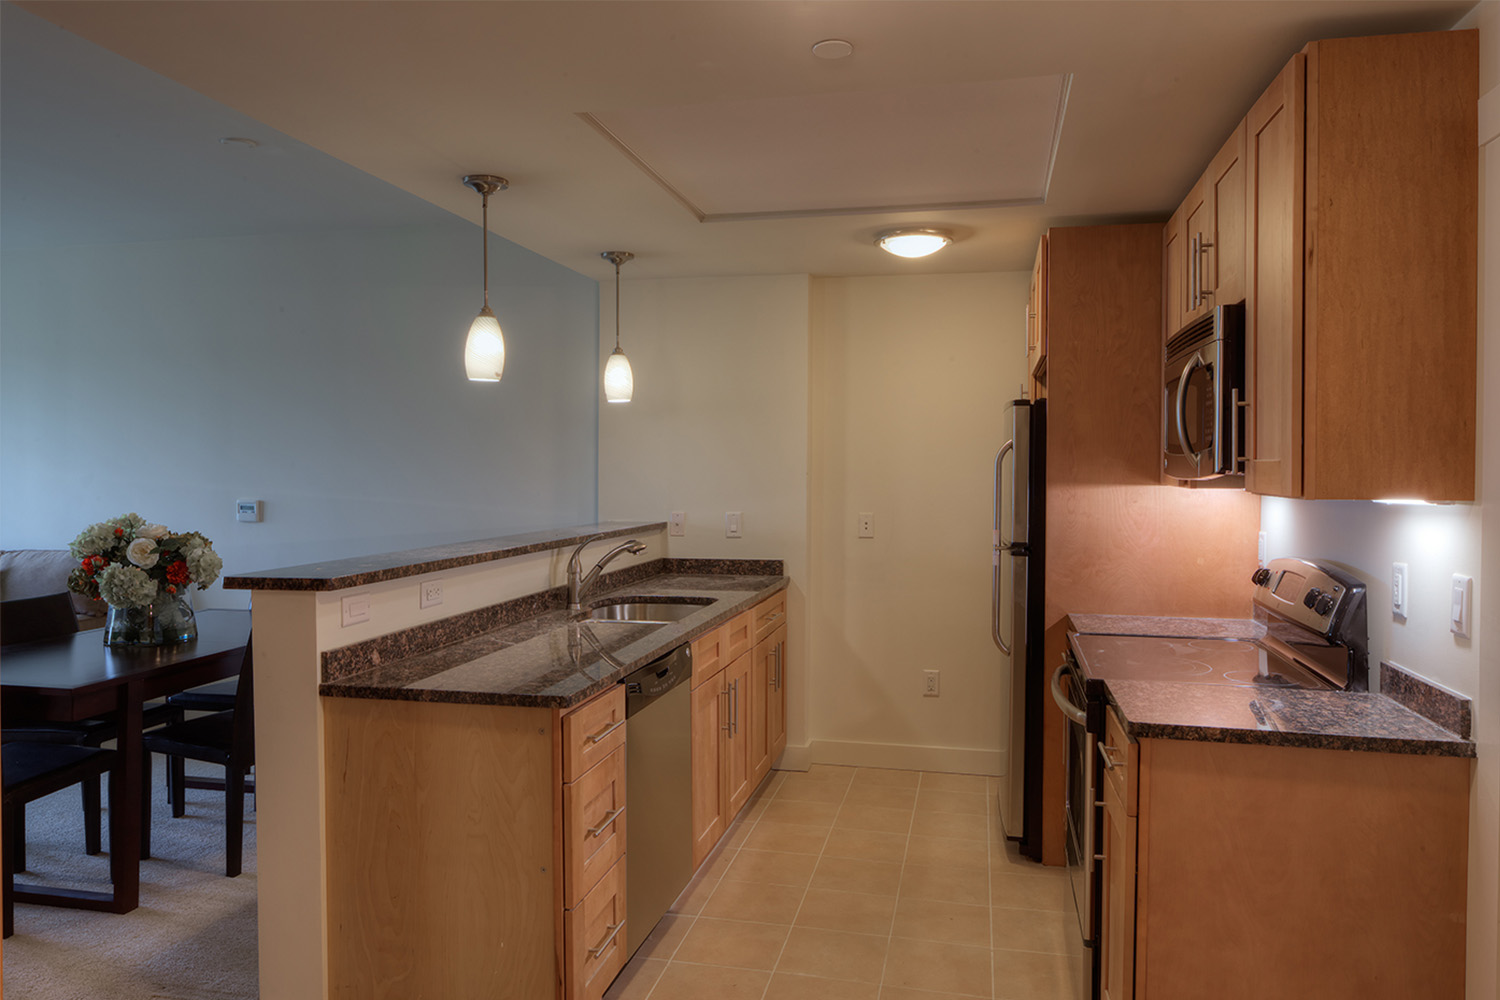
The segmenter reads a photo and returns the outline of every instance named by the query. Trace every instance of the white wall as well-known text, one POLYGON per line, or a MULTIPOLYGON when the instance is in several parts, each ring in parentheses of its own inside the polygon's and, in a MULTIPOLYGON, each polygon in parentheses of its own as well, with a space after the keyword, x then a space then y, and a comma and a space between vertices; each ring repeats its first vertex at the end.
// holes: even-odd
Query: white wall
POLYGON ((1029 273, 817 279, 816 283, 811 380, 813 607, 809 712, 813 760, 999 773, 1003 770, 1005 666, 989 635, 993 459, 1003 437, 1004 404, 1016 396, 1024 377, 1024 311, 1029 273), (940 697, 922 697, 924 669, 941 670, 940 697), (860 512, 874 513, 875 538, 858 539, 855 520, 860 512))
MULTIPOLYGON (((30 250, 4 254, 0 279, 0 548, 63 548, 85 524, 128 511, 214 539, 227 574, 595 520, 597 284, 493 236, 490 243, 491 301, 508 337, 507 376, 498 384, 468 383, 462 373, 462 342, 481 301, 475 225, 457 221, 423 227, 30 250), (265 521, 253 525, 234 521, 236 498, 264 499, 265 521)), ((198 594, 199 606, 245 603, 243 592, 198 594)))

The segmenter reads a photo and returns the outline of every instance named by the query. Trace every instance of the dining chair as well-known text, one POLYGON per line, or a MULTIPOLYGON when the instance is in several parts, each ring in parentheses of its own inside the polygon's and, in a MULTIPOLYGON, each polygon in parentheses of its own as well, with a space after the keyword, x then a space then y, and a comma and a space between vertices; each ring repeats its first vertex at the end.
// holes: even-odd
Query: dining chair
MULTIPOLYGON (((69 594, 63 593, 0 602, 0 644, 6 645, 50 639, 77 633, 77 616, 69 594)), ((100 717, 77 722, 51 721, 5 725, 2 736, 5 742, 49 743, 85 747, 97 747, 117 737, 117 727, 112 719, 100 717)), ((102 850, 101 780, 81 783, 82 802, 85 819, 86 853, 96 854, 102 850)), ((16 808, 13 836, 8 837, 7 842, 16 870, 25 870, 25 813, 23 803, 16 808)), ((150 728, 181 720, 184 710, 165 704, 146 706, 142 715, 142 728, 150 728)), ((149 790, 151 762, 148 756, 143 758, 142 775, 143 786, 149 790)))
MULTIPOLYGON (((222 680, 199 686, 168 696, 166 703, 183 711, 206 712, 228 711, 234 708, 238 677, 231 677, 222 680)), ((167 759, 167 785, 170 797, 175 789, 202 789, 218 791, 225 790, 225 779, 216 777, 192 776, 186 775, 183 758, 173 757, 167 759)), ((253 794, 255 789, 254 778, 247 776, 245 780, 245 792, 253 794)))
MULTIPOLYGON (((3 797, 0 801, 0 833, 8 842, 19 837, 18 823, 26 804, 77 783, 87 787, 101 781, 114 765, 115 752, 98 748, 47 743, 6 742, 0 750, 0 771, 3 775, 3 797)), ((3 849, 0 853, 0 865, 3 869, 3 936, 8 938, 13 934, 14 876, 18 868, 13 851, 3 849)), ((23 861, 18 870, 25 870, 23 861)))
MULTIPOLYGON (((246 774, 254 766, 254 708, 252 643, 247 639, 236 687, 234 707, 228 711, 187 719, 144 734, 143 741, 146 754, 158 753, 171 757, 204 761, 224 766, 226 858, 226 876, 237 877, 242 871, 244 809, 246 774)), ((171 781, 172 815, 177 818, 185 814, 185 790, 183 782, 171 781)), ((143 804, 142 855, 149 854, 149 802, 148 798, 143 804)))

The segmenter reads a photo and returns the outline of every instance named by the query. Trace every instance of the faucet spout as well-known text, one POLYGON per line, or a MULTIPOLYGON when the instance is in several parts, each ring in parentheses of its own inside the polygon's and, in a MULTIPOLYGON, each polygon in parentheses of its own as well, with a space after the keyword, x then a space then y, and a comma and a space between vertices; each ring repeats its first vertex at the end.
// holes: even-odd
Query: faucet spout
POLYGON ((620 555, 627 552, 638 554, 646 549, 646 545, 636 539, 631 539, 606 552, 587 573, 583 574, 581 559, 584 549, 590 544, 605 537, 605 534, 597 534, 586 539, 577 546, 570 557, 567 568, 568 603, 570 613, 582 612, 582 602, 588 591, 595 583, 606 565, 620 555))

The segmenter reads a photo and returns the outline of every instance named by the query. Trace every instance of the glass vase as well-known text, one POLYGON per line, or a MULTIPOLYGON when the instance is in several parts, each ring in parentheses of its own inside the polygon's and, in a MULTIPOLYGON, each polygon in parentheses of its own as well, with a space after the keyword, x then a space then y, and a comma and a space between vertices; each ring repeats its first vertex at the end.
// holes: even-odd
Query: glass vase
POLYGON ((120 647, 144 647, 172 645, 190 641, 198 637, 194 613, 185 591, 176 595, 158 591, 155 601, 147 605, 136 607, 108 607, 103 640, 106 645, 120 647))

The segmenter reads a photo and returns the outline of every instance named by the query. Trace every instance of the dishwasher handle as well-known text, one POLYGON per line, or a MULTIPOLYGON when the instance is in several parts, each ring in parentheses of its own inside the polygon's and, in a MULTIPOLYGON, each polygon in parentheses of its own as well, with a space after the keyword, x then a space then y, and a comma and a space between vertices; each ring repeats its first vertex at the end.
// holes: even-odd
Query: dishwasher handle
POLYGON ((1086 726, 1087 720, 1086 712, 1072 703, 1062 691, 1061 682, 1062 675, 1066 672, 1072 675, 1076 679, 1076 673, 1070 663, 1065 659, 1052 674, 1050 684, 1051 695, 1055 703, 1067 718, 1077 725, 1086 726))

